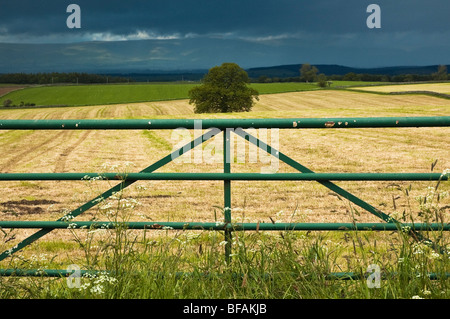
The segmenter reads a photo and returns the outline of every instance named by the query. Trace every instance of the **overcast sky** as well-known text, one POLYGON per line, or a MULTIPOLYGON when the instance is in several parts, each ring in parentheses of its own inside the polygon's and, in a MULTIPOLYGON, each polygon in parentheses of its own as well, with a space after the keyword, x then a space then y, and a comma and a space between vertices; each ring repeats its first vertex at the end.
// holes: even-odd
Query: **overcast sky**
POLYGON ((132 0, 128 1, 104 0, 0 0, 0 72, 75 71, 165 70, 207 68, 226 62, 236 62, 244 68, 285 64, 307 63, 316 64, 338 64, 354 67, 368 67, 410 65, 450 64, 450 0, 238 0, 132 0), (381 11, 381 28, 369 29, 366 24, 368 4, 379 4, 381 11), (81 9, 81 28, 68 29, 66 21, 70 14, 66 12, 68 4, 78 4, 81 9))

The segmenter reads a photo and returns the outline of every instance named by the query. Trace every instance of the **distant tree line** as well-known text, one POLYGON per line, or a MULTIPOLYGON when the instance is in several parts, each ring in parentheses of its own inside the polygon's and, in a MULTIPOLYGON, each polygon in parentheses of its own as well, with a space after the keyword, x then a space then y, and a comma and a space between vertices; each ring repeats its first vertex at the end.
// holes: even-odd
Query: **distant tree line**
MULTIPOLYGON (((299 76, 283 77, 271 77, 264 75, 249 80, 252 82, 266 83, 279 82, 317 82, 322 84, 329 81, 358 81, 381 82, 412 82, 443 81, 450 80, 446 65, 440 65, 434 74, 400 74, 396 75, 380 74, 363 74, 350 72, 344 75, 326 75, 322 73, 314 66, 307 64, 303 64, 299 71, 299 76)), ((112 83, 123 83, 139 81, 143 79, 138 79, 134 76, 126 77, 118 75, 106 75, 74 72, 66 73, 53 72, 51 73, 16 73, 0 74, 0 83, 17 84, 31 85, 32 84, 89 84, 112 83)), ((172 75, 172 78, 166 78, 167 81, 181 80, 179 75, 172 75)), ((158 78, 159 82, 164 79, 158 78)), ((195 76, 200 77, 197 73, 195 76)), ((186 79, 192 80, 190 77, 186 79)))
POLYGON ((450 77, 447 71, 447 67, 444 65, 440 65, 435 73, 429 74, 400 74, 396 75, 376 74, 362 74, 351 72, 344 75, 326 75, 322 73, 314 66, 307 64, 303 64, 299 71, 299 76, 295 77, 269 77, 263 75, 256 79, 253 79, 253 82, 265 83, 280 82, 318 82, 323 83, 327 81, 358 81, 381 82, 415 82, 438 81, 443 81, 450 80, 450 77))
POLYGON ((54 72, 52 73, 16 73, 0 74, 0 83, 19 84, 57 84, 61 83, 70 84, 78 84, 76 83, 84 84, 107 83, 119 83, 130 82, 129 78, 114 76, 109 76, 96 74, 82 73, 78 73, 74 72, 70 73, 62 73, 54 72))

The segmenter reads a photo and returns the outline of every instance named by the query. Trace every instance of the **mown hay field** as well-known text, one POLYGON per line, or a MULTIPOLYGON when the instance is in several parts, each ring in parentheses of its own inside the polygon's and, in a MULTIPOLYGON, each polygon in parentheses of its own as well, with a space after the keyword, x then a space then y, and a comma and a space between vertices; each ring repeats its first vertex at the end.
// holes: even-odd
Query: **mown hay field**
MULTIPOLYGON (((450 116, 450 100, 422 95, 390 96, 340 90, 313 91, 262 95, 250 113, 194 115, 192 106, 185 100, 57 108, 24 108, 0 110, 0 119, 60 119, 195 118, 274 118, 432 116, 450 116)), ((450 128, 392 128, 386 129, 340 129, 279 130, 279 150, 315 172, 429 172, 433 163, 435 173, 450 168, 450 128)), ((150 131, 139 130, 123 131, 14 131, 0 131, 0 172, 138 172, 171 152, 179 141, 170 130, 150 131)), ((232 182, 232 216, 234 221, 259 222, 351 222, 355 216, 358 222, 381 222, 377 218, 358 208, 359 216, 352 215, 349 203, 316 182, 272 181, 259 181, 251 182, 232 182)), ((140 202, 132 214, 131 221, 214 221, 222 218, 219 207, 223 207, 223 181, 138 181, 126 190, 125 195, 140 202)), ((20 182, 3 182, 0 197, 0 219, 5 220, 55 220, 111 187, 115 182, 95 181, 64 181, 52 182, 24 181, 20 182)), ((414 198, 425 195, 429 187, 433 187, 436 183, 420 182, 335 182, 340 186, 388 214, 405 211, 419 212, 419 204, 414 198), (411 186, 408 198, 401 189, 411 186)), ((222 172, 222 163, 171 163, 157 172, 222 172)), ((260 172, 262 167, 268 166, 267 158, 259 154, 257 163, 232 163, 231 172, 260 172)), ((64 230, 57 230, 44 237, 41 241, 58 239, 71 238, 64 230)), ((81 220, 101 219, 98 209, 93 208, 76 219, 81 220)), ((19 230, 11 245, 31 234, 35 230, 19 230)), ((280 162, 277 172, 296 172, 280 162)), ((449 197, 441 199, 443 207, 450 205, 449 197)), ((444 192, 450 190, 448 183, 442 183, 441 188, 444 192)), ((220 134, 217 141, 221 144, 220 134)))
POLYGON ((417 83, 415 84, 409 84, 378 86, 365 87, 357 88, 365 91, 385 93, 398 92, 404 92, 425 91, 446 94, 450 94, 450 83, 417 83))

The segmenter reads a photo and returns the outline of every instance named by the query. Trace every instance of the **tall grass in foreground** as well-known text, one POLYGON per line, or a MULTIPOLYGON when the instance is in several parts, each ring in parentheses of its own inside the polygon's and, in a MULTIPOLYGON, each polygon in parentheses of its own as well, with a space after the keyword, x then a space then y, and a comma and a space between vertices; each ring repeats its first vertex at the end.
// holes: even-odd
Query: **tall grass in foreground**
MULTIPOLYGON (((103 271, 82 276, 77 285, 69 285, 66 278, 25 277, 0 277, 0 298, 175 298, 179 299, 188 298, 251 298, 302 299, 311 298, 450 298, 450 284, 445 274, 450 273, 449 243, 447 233, 439 231, 422 234, 444 250, 439 251, 426 241, 416 241, 405 231, 391 232, 346 231, 335 232, 233 232, 231 261, 227 262, 224 255, 224 233, 217 231, 178 231, 169 229, 136 231, 120 227, 113 229, 93 229, 77 230, 69 228, 82 253, 79 257, 69 258, 66 265, 75 264, 84 270, 103 271), (375 285, 369 269, 375 264, 381 272, 379 286, 375 285), (350 271, 355 276, 330 278, 330 274, 337 274, 350 271)), ((121 193, 101 202, 94 219, 111 221, 120 225, 128 221, 137 202, 121 193)), ((417 199, 421 205, 420 221, 446 223, 445 207, 440 207, 439 201, 445 194, 438 189, 439 185, 429 189, 425 196, 417 199)), ((44 259, 34 256, 28 258, 20 257, 11 258, 9 267, 42 269, 56 267, 51 258, 44 259)), ((397 220, 408 221, 412 218, 408 211, 393 214, 397 220)), ((405 195, 410 196, 406 188, 405 195)))

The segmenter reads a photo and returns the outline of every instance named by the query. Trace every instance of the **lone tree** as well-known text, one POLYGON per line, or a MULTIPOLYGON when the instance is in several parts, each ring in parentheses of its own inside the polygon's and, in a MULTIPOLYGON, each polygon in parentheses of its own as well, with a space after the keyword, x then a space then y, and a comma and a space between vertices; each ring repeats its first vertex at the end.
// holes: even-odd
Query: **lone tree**
POLYGON ((317 78, 318 86, 323 88, 330 85, 330 83, 329 83, 326 75, 322 73, 317 76, 317 78))
POLYGON ((434 80, 447 80, 448 78, 447 70, 447 66, 445 65, 440 65, 438 66, 438 70, 437 72, 432 74, 433 81, 434 80))
POLYGON ((300 70, 301 79, 302 79, 307 82, 312 82, 316 80, 317 76, 317 73, 320 71, 314 66, 309 65, 311 64, 303 64, 300 70))
POLYGON ((250 111, 254 103, 254 99, 259 100, 259 92, 247 86, 250 81, 247 72, 234 63, 223 63, 222 65, 211 68, 202 81, 202 85, 189 90, 190 104, 195 104, 195 113, 212 113, 239 112, 250 111))

